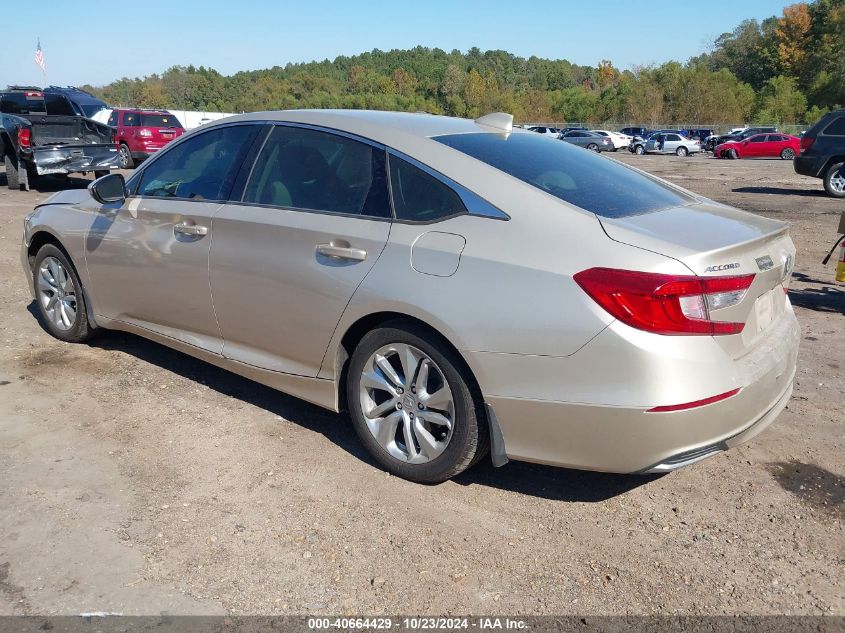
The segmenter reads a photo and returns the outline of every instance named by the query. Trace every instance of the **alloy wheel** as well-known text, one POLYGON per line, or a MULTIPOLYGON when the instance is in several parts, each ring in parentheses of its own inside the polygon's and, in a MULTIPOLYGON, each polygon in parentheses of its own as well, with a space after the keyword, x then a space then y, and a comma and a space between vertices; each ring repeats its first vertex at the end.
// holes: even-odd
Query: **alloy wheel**
POLYGON ((131 158, 130 152, 127 146, 121 143, 119 150, 119 158, 120 164, 122 168, 128 168, 131 158))
POLYGON ((831 189, 833 189, 837 194, 845 193, 845 175, 843 175, 843 171, 841 170, 835 174, 831 177, 829 181, 831 189))
POLYGON ((59 330, 66 331, 72 329, 77 320, 77 306, 76 289, 69 273, 58 259, 51 257, 46 257, 39 266, 37 282, 39 299, 45 315, 59 330))
POLYGON ((380 446, 392 456, 401 461, 416 464, 430 462, 443 453, 452 438, 455 407, 452 392, 442 371, 432 359, 418 348, 403 342, 384 346, 375 351, 366 362, 360 378, 360 406, 368 429, 380 446))

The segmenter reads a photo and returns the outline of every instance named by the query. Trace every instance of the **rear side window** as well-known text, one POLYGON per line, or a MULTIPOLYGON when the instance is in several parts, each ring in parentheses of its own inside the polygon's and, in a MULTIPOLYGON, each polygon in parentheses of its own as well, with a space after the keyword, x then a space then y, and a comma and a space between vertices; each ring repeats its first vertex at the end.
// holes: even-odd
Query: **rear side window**
POLYGON ((831 122, 825 129, 823 133, 826 135, 841 136, 845 136, 845 116, 840 116, 831 122))
POLYGON ((146 168, 141 178, 138 195, 156 197, 201 200, 223 200, 227 199, 238 171, 257 128, 254 124, 222 127, 202 133, 167 149, 146 168))
POLYGON ((140 126, 145 127, 183 128, 178 120, 173 115, 152 114, 142 113, 140 116, 140 126))
POLYGON ((295 127, 275 126, 257 159, 243 196, 243 201, 274 206, 385 218, 390 218, 390 211, 384 150, 337 134, 295 127))
POLYGON ((468 212, 458 194, 444 183, 427 172, 392 154, 389 159, 391 188, 396 216, 398 220, 421 222, 430 222, 468 212))
POLYGON ((126 127, 133 127, 138 125, 138 113, 132 112, 125 112, 123 115, 122 125, 126 127))
POLYGON ((47 114, 52 115, 56 115, 75 116, 76 114, 71 104, 63 95, 51 94, 45 94, 44 98, 47 114))
POLYGON ((472 133, 434 137, 435 140, 475 158, 566 202, 603 217, 623 217, 656 211, 660 209, 689 203, 694 199, 675 189, 612 160, 565 143, 535 135, 520 133, 505 135, 486 133, 472 133))

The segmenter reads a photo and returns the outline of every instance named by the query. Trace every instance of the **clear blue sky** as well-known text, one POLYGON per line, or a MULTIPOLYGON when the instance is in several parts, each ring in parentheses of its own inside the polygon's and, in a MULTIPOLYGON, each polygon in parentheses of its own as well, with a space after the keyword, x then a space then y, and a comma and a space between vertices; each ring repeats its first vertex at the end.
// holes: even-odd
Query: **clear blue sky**
POLYGON ((609 59, 619 68, 688 58, 707 49, 715 37, 749 18, 761 19, 781 12, 789 2, 770 0, 584 0, 488 1, 320 0, 297 1, 207 0, 202 2, 143 0, 131 2, 88 0, 78 4, 49 0, 16 2, 5 0, 13 10, 4 12, 13 21, 6 25, 0 50, 0 87, 10 83, 41 83, 41 74, 33 59, 36 41, 40 37, 46 61, 48 83, 61 85, 104 84, 123 76, 134 77, 162 71, 172 65, 205 65, 228 75, 238 71, 350 55, 376 48, 386 50, 421 45, 445 49, 503 49, 518 55, 568 59, 577 64, 595 65, 602 59, 609 59))

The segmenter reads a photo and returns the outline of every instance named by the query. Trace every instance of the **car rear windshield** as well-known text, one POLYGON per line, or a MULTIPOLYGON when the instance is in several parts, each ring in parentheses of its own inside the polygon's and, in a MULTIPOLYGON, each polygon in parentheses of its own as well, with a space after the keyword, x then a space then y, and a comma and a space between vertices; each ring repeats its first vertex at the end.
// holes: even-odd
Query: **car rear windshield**
POLYGON ((176 118, 172 115, 152 114, 141 114, 141 119, 140 123, 142 127, 154 127, 177 128, 182 128, 182 126, 176 118))
POLYGON ((673 188, 612 160, 565 142, 533 134, 515 133, 509 135, 488 133, 473 133, 432 137, 437 141, 490 165, 562 200, 603 217, 613 218, 624 217, 651 212, 664 208, 689 203, 692 199, 673 188))
POLYGON ((15 92, 3 94, 0 98, 0 109, 3 113, 16 115, 41 114, 46 114, 45 102, 41 93, 34 93, 15 92))

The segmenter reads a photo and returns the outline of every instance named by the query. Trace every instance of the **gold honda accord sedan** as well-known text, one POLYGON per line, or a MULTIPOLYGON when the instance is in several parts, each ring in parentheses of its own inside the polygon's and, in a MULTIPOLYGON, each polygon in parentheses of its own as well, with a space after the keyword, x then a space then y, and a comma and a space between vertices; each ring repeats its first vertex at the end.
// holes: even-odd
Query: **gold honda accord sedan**
POLYGON ((423 114, 329 110, 251 113, 204 125, 174 142, 124 180, 120 174, 104 175, 86 190, 60 191, 26 217, 21 261, 46 329, 60 340, 81 343, 105 328, 132 332, 332 410, 346 410, 364 446, 385 469, 406 479, 433 484, 454 476, 489 454, 496 466, 510 459, 610 472, 663 472, 687 465, 752 438, 774 420, 790 398, 800 332, 786 292, 795 251, 784 224, 730 208, 583 149, 513 127, 510 115, 498 113, 471 120, 423 114))

